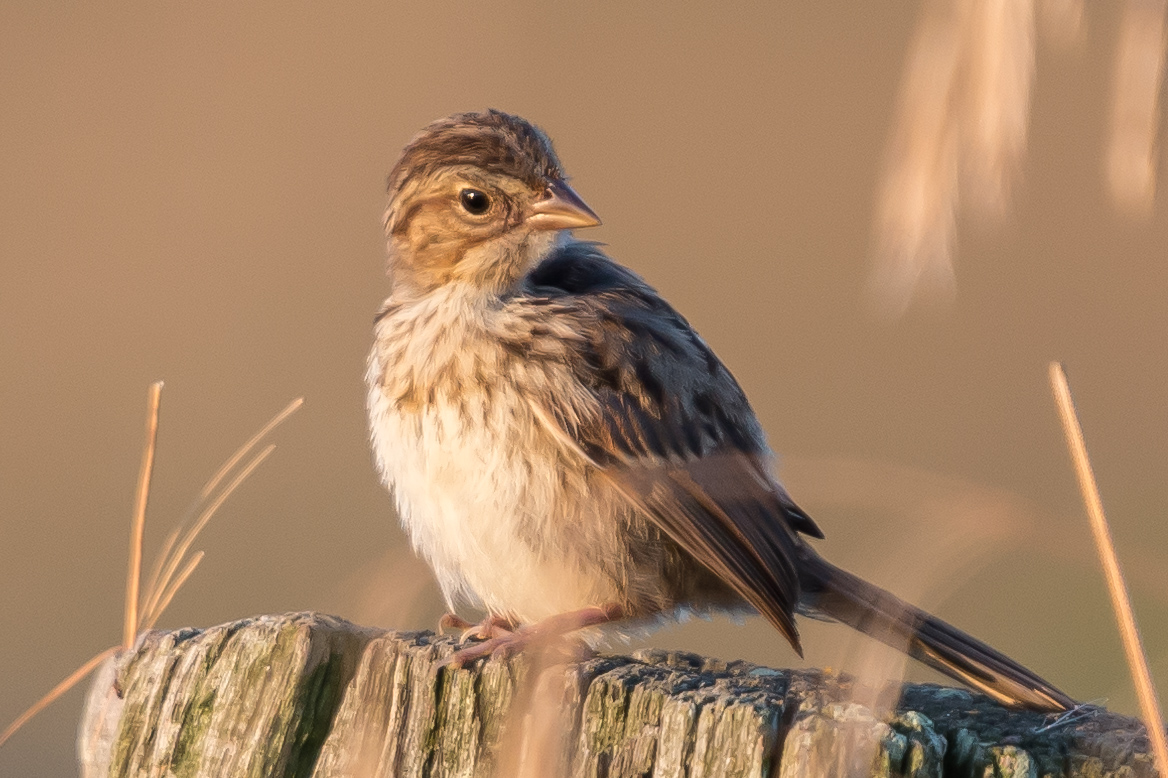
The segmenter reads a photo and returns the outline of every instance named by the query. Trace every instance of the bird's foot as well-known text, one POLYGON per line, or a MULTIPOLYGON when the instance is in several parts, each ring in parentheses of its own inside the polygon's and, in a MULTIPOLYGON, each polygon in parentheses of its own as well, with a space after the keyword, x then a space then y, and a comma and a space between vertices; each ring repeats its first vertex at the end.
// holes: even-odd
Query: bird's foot
POLYGON ((571 633, 583 628, 608 623, 623 618, 625 612, 619 605, 609 604, 556 615, 535 623, 510 630, 479 643, 462 649, 438 663, 438 667, 449 665, 459 667, 484 657, 510 657, 536 646, 551 648, 555 642, 561 643, 554 648, 569 648, 569 659, 580 659, 589 656, 592 652, 581 640, 563 640, 571 633))
POLYGON ((517 621, 511 618, 492 614, 485 617, 477 624, 471 623, 452 613, 446 613, 440 618, 438 626, 438 634, 442 635, 449 629, 461 630, 459 643, 463 644, 472 637, 480 640, 491 639, 504 636, 513 633, 518 625, 517 621))
POLYGON ((474 626, 471 622, 467 621, 456 614, 452 612, 447 612, 438 620, 437 631, 438 635, 444 635, 449 630, 453 629, 464 630, 474 626))

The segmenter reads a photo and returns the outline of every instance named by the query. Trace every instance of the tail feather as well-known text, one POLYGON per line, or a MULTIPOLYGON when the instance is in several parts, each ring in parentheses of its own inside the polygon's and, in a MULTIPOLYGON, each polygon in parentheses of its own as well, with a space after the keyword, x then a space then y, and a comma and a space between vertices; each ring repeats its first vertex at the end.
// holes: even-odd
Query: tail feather
POLYGON ((827 562, 815 554, 801 565, 801 583, 803 594, 799 608, 807 615, 841 622, 902 651, 954 679, 984 693, 1007 706, 1046 712, 1066 710, 1074 706, 1075 701, 1033 672, 981 641, 870 583, 827 562))

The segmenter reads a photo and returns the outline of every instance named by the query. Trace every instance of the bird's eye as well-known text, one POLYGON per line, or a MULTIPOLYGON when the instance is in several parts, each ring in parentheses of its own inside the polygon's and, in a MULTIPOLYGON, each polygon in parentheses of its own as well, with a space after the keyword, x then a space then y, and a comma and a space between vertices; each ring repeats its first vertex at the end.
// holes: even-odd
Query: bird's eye
POLYGON ((479 190, 471 188, 465 188, 461 190, 459 197, 462 207, 469 213, 476 216, 485 214, 489 209, 491 204, 490 199, 487 194, 479 190))

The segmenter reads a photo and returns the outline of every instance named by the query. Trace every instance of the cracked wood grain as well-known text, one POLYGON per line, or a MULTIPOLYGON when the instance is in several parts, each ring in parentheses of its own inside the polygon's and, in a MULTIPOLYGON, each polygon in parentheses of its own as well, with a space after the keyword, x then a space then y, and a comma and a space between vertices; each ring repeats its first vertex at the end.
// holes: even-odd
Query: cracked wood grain
POLYGON ((456 649, 452 639, 425 632, 396 632, 364 628, 321 614, 298 613, 252 618, 212 628, 143 633, 132 649, 109 660, 92 681, 79 730, 78 747, 83 776, 299 776, 304 778, 369 777, 571 776, 575 778, 700 778, 830 776, 838 775, 986 778, 1014 776, 1155 776, 1146 736, 1140 722, 1095 708, 1073 722, 1051 727, 1053 716, 1008 710, 970 691, 930 685, 905 685, 896 712, 882 717, 854 701, 852 680, 816 670, 784 671, 655 649, 559 664, 530 658, 482 660, 467 668, 436 667, 456 649))

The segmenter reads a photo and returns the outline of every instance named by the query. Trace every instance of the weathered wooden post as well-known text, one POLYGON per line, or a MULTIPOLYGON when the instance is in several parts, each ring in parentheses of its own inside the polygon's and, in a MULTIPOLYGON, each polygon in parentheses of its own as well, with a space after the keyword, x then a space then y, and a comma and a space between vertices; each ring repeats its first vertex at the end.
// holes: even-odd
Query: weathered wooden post
POLYGON ((434 667, 454 650, 453 639, 426 633, 385 632, 310 612, 253 618, 212 628, 144 633, 133 650, 108 661, 91 685, 78 736, 83 776, 316 776, 532 776, 696 778, 743 776, 977 776, 1147 776, 1155 775, 1143 727, 1137 721, 1091 707, 1072 720, 1008 710, 973 692, 930 685, 906 685, 897 712, 882 719, 850 699, 851 681, 817 671, 780 671, 737 662, 725 663, 687 654, 650 651, 554 666, 537 658, 481 661, 468 668, 434 667))

